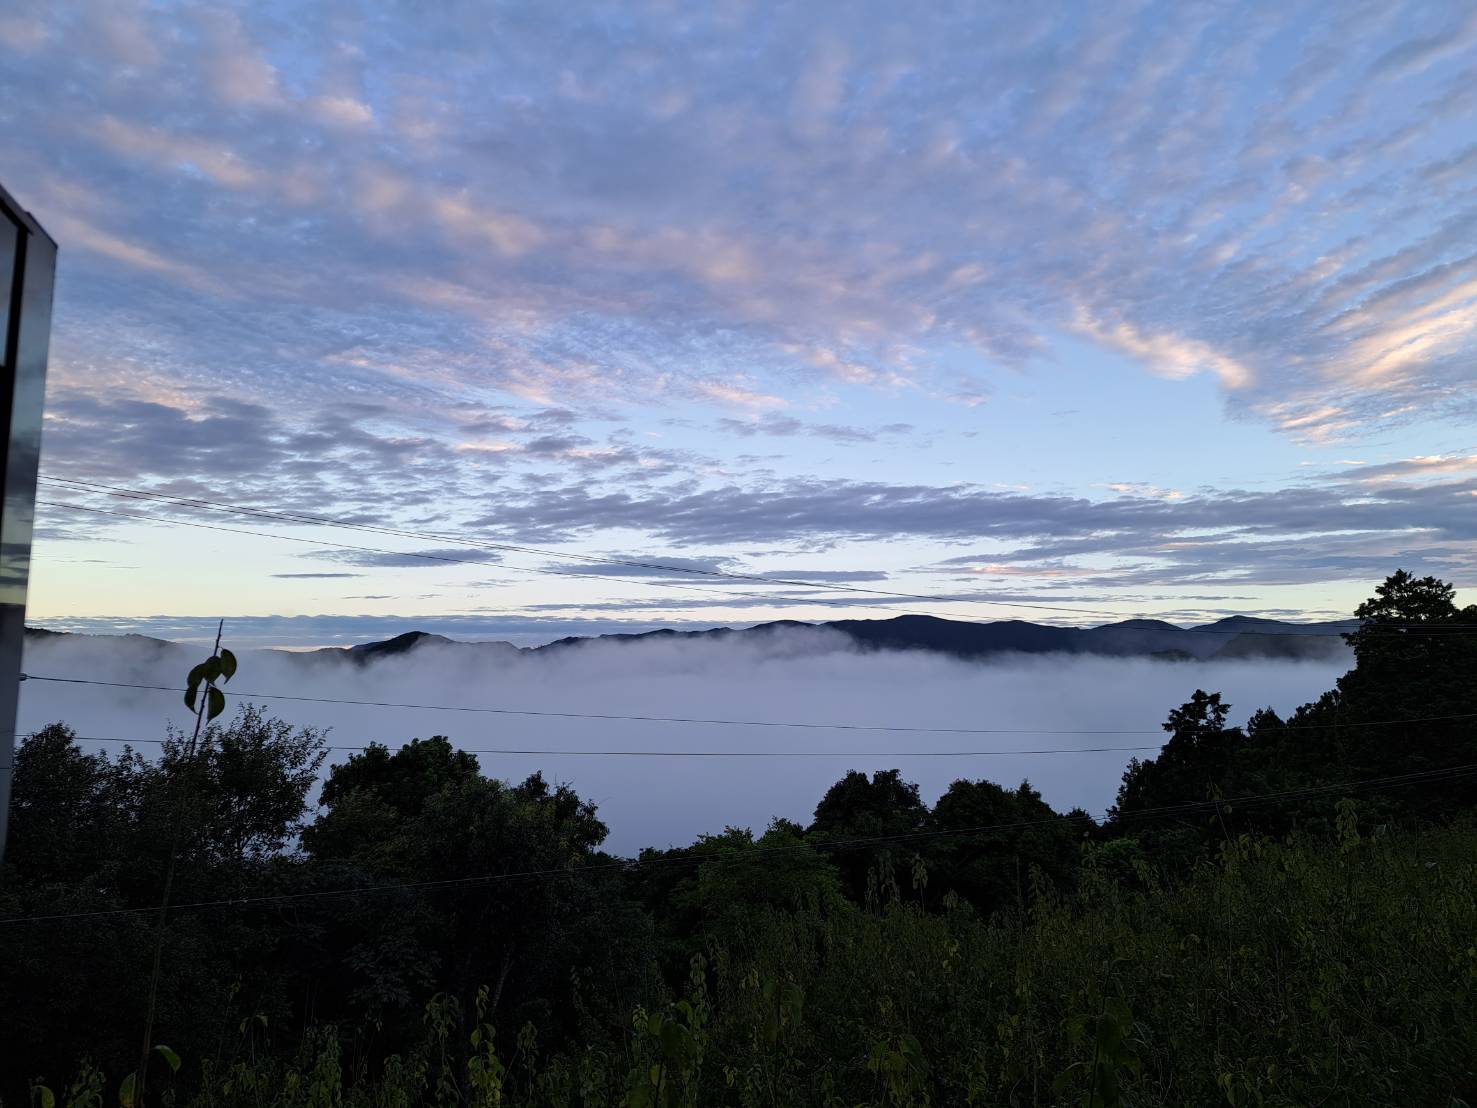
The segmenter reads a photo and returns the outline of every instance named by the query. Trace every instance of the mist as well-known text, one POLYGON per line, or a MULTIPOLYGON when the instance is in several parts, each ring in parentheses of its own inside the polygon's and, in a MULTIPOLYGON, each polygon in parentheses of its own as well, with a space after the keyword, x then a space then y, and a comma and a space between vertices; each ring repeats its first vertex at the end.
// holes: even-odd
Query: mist
MULTIPOLYGON (((986 778, 1012 787, 1027 778, 1058 811, 1080 806, 1098 816, 1112 801, 1131 751, 1084 751, 1088 747, 1159 746, 1166 714, 1200 688, 1225 694, 1235 724, 1266 705, 1284 713, 1329 689, 1346 667, 1338 661, 1167 661, 1068 655, 1016 655, 970 663, 922 652, 859 652, 838 633, 802 630, 774 634, 761 642, 697 640, 586 643, 555 651, 518 652, 504 644, 430 644, 362 666, 331 656, 253 650, 241 654, 226 718, 252 693, 565 712, 914 727, 1140 731, 1144 734, 924 734, 530 717, 255 699, 280 719, 326 729, 331 745, 386 744, 393 749, 412 738, 445 735, 459 748, 817 752, 815 757, 711 758, 478 755, 485 773, 515 782, 538 770, 596 802, 611 832, 606 849, 630 855, 644 846, 682 846, 728 825, 762 830, 775 815, 807 823, 822 793, 846 771, 899 768, 930 804, 957 777, 986 778), (1068 747, 1065 754, 920 757, 919 752, 996 751, 1068 747)), ((192 721, 177 693, 29 680, 22 688, 18 734, 62 720, 86 738, 84 748, 117 753, 127 739, 152 758, 168 724, 183 728, 192 721)), ((144 639, 67 636, 26 642, 27 673, 175 687, 208 651, 144 639)), ((328 764, 348 759, 350 752, 333 751, 328 764)))

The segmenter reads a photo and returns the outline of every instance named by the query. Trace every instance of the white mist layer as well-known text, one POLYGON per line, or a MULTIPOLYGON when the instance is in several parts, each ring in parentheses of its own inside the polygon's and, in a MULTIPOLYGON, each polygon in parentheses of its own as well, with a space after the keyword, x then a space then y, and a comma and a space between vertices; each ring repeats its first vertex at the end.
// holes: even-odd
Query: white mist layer
MULTIPOLYGON (((246 652, 228 691, 564 712, 917 727, 1140 732, 1144 734, 939 734, 727 726, 537 717, 259 700, 274 716, 330 730, 332 745, 400 744, 412 738, 445 735, 459 748, 823 752, 824 756, 775 758, 640 758, 480 754, 484 773, 516 781, 539 769, 596 802, 611 832, 606 848, 625 855, 647 846, 679 846, 729 825, 761 829, 776 815, 807 823, 822 793, 846 771, 900 768, 930 803, 957 777, 986 778, 1011 787, 1027 778, 1058 811, 1080 806, 1098 815, 1112 802, 1130 751, 1086 752, 1083 747, 1159 746, 1165 715, 1199 688, 1223 693, 1236 723, 1264 705, 1284 713, 1328 690, 1346 667, 1342 662, 1231 661, 1179 662, 1058 655, 1016 656, 969 663, 920 652, 859 652, 830 632, 796 632, 753 643, 704 640, 587 644, 569 650, 519 655, 509 648, 430 645, 364 666, 271 652, 246 652), (909 758, 909 751, 992 751, 1070 747, 1068 754, 909 758)), ((159 739, 168 723, 184 728, 190 719, 177 693, 28 681, 22 688, 19 734, 62 720, 83 736, 133 740, 159 739)), ((187 669, 207 653, 194 647, 159 648, 145 640, 67 637, 26 643, 27 673, 181 687, 187 669)), ((87 742, 85 748, 118 751, 123 744, 87 742)), ((350 753, 334 751, 329 762, 345 761, 350 753)), ((141 742, 146 757, 159 746, 141 742)))

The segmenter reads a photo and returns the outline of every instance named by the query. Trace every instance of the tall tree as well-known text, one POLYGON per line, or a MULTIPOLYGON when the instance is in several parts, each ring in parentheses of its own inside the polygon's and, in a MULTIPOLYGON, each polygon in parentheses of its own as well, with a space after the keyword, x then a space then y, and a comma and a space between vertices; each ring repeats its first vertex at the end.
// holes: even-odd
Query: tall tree
POLYGON ((57 722, 24 739, 16 753, 9 849, 6 858, 9 881, 30 885, 79 882, 97 875, 113 862, 124 823, 112 793, 114 767, 106 755, 84 752, 77 744, 74 730, 57 722))
POLYGON ((537 773, 516 786, 483 776, 474 758, 439 737, 411 742, 393 754, 377 745, 332 770, 323 791, 323 812, 302 839, 316 875, 328 874, 333 885, 405 885, 365 906, 329 907, 314 912, 305 939, 303 970, 315 981, 320 1013, 344 1017, 369 1008, 388 1020, 397 1007, 403 1020, 389 1034, 412 1034, 414 1005, 439 989, 469 1002, 479 986, 489 987, 491 1013, 502 1023, 556 1023, 573 1018, 570 1009, 553 1001, 569 995, 571 974, 583 974, 618 991, 646 972, 648 930, 622 898, 618 874, 601 869, 598 848, 608 833, 594 806, 566 785, 551 785, 537 773))
MULTIPOLYGON (((182 738, 170 733, 156 762, 127 749, 117 758, 83 752, 69 728, 53 724, 20 744, 14 801, 17 815, 0 912, 25 915, 130 910, 122 914, 11 928, 0 948, 0 995, 31 1000, 0 1006, 0 1093, 14 1092, 16 1082, 41 1072, 68 1073, 83 1052, 115 1074, 137 1064, 136 1034, 151 951, 152 908, 159 902, 162 875, 175 833, 181 842, 176 901, 247 898, 276 889, 324 753, 321 733, 274 720, 248 705, 226 726, 209 728, 194 762, 186 760, 182 738)), ((169 915, 167 972, 161 980, 156 1038, 197 1059, 216 1049, 224 1029, 240 1021, 231 996, 249 997, 254 1010, 285 1015, 284 982, 277 960, 280 919, 267 924, 259 912, 233 906, 215 911, 179 910, 169 915)))
POLYGON ((919 847, 930 867, 929 888, 940 895, 951 889, 983 913, 1026 902, 1034 869, 1060 888, 1071 884, 1080 839, 1089 824, 1062 820, 1027 781, 1010 790, 987 780, 955 780, 935 804, 927 828, 954 833, 923 841, 919 847), (979 834, 957 834, 979 828, 979 834))
POLYGON ((828 790, 816 807, 810 835, 821 841, 899 837, 897 841, 833 848, 830 853, 842 876, 843 886, 849 896, 858 901, 865 899, 869 873, 877 864, 890 861, 910 848, 905 837, 921 830, 928 816, 928 808, 920 799, 918 785, 902 779, 899 769, 877 771, 869 778, 864 772, 850 771, 828 790))
MULTIPOLYGON (((1161 808, 1208 800, 1225 790, 1226 777, 1245 741, 1242 731, 1225 727, 1230 707, 1219 694, 1197 689, 1189 701, 1171 712, 1162 727, 1171 736, 1154 759, 1132 759, 1124 775, 1113 811, 1114 817, 1148 817, 1161 808)), ((1175 821, 1178 817, 1166 813, 1164 819, 1175 821)), ((1199 816, 1191 816, 1192 822, 1199 823, 1199 816)))

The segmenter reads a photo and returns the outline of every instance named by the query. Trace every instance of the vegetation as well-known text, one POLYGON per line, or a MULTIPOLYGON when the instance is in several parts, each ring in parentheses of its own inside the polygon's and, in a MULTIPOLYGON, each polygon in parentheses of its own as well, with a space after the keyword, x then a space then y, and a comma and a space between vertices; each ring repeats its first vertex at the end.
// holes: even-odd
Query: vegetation
POLYGON ((141 1029, 164 875, 179 843, 145 1100, 215 1108, 452 1105, 1458 1105, 1477 1102, 1477 768, 1477 610, 1458 611, 1445 584, 1397 573, 1358 612, 1354 668, 1326 695, 1283 720, 1263 710, 1243 729, 1227 728, 1229 705, 1203 690, 1169 715, 1162 754, 1130 765, 1108 821, 1053 811, 1031 786, 959 780, 930 808, 896 771, 848 774, 822 797, 809 827, 778 820, 761 836, 737 829, 627 862, 601 853, 605 831, 592 804, 536 775, 517 785, 491 779, 442 737, 373 749, 331 768, 314 807, 325 741, 249 708, 203 732, 199 748, 171 735, 159 760, 83 753, 65 725, 47 727, 20 746, 0 917, 67 917, 0 923, 0 1092, 7 1102, 90 1106, 132 1100, 141 1029))

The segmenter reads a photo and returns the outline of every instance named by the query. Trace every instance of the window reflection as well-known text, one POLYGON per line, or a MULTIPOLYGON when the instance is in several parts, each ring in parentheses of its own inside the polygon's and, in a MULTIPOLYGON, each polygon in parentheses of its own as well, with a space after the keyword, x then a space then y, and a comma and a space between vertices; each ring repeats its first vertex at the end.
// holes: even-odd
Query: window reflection
POLYGON ((8 353, 12 293, 15 271, 15 257, 19 236, 19 228, 0 209, 0 365, 3 365, 8 353))

